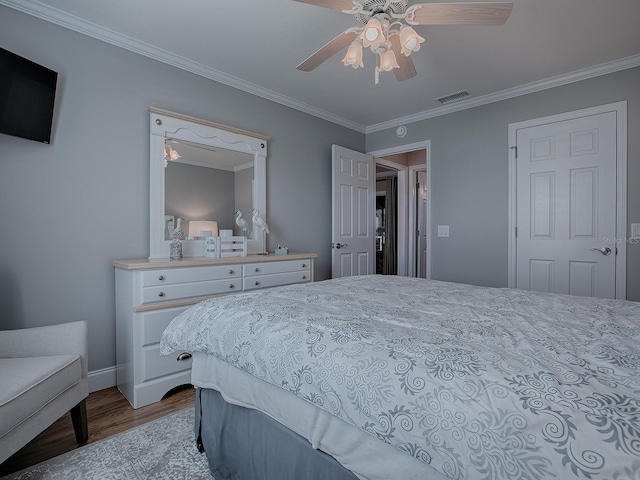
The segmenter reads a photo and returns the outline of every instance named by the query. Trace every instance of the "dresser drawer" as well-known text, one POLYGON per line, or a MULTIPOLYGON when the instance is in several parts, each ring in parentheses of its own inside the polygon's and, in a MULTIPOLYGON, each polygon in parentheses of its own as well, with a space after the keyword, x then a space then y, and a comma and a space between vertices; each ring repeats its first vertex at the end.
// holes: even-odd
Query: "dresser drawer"
POLYGON ((179 307, 163 309, 139 313, 140 327, 140 335, 138 343, 135 347, 141 347, 156 344, 160 342, 161 336, 165 329, 174 318, 189 308, 189 306, 179 307))
POLYGON ((174 373, 190 369, 193 361, 190 357, 184 360, 177 360, 179 353, 175 352, 167 356, 160 356, 160 346, 158 345, 143 349, 142 355, 141 376, 140 381, 145 382, 160 377, 174 373))
POLYGON ((231 293, 242 290, 242 279, 239 277, 221 280, 213 280, 190 283, 183 283, 162 285, 143 288, 143 303, 163 302, 173 300, 192 297, 229 293, 231 293))
POLYGON ((300 271, 296 272, 288 272, 265 275, 261 275, 245 277, 244 284, 244 291, 250 290, 284 285, 308 282, 310 281, 310 273, 307 271, 300 271))
POLYGON ((143 287, 147 287, 190 282, 196 282, 215 279, 232 278, 239 278, 241 275, 241 265, 232 264, 234 265, 225 265, 187 268, 171 268, 146 271, 142 272, 143 283, 143 287))
POLYGON ((310 271, 310 267, 311 261, 306 259, 302 260, 294 260, 253 263, 249 263, 243 266, 244 270, 244 277, 259 275, 265 275, 288 272, 295 272, 310 271))

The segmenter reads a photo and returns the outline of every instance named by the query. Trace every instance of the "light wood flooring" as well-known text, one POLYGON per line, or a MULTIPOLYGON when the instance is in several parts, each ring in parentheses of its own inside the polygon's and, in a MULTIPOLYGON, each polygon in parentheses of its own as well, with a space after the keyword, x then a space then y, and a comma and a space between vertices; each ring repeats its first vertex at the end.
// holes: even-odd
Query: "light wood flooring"
MULTIPOLYGON (((134 410, 121 393, 114 387, 92 393, 87 397, 87 409, 89 438, 88 443, 92 443, 188 407, 193 407, 195 403, 195 390, 190 386, 185 389, 175 391, 157 403, 134 410)), ((78 447, 69 413, 67 413, 23 448, 0 465, 0 476, 4 476, 74 449, 78 447)))

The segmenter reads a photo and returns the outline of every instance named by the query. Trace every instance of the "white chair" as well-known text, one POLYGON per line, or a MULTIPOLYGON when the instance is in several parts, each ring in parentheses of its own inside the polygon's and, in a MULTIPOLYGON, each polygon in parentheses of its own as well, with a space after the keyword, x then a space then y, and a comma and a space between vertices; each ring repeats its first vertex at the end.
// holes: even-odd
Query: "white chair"
POLYGON ((68 411, 70 411, 77 442, 82 445, 88 441, 88 432, 85 400, 88 395, 87 361, 88 357, 88 329, 85 321, 57 325, 16 330, 0 331, 0 464, 14 454, 68 411))

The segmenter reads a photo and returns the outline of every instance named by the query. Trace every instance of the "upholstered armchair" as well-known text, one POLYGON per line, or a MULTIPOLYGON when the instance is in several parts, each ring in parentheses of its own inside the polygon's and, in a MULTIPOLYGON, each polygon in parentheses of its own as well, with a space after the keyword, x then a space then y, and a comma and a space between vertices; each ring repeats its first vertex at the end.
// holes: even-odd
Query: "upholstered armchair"
POLYGON ((16 330, 0 331, 0 464, 43 431, 69 410, 78 444, 86 443, 88 435, 85 399, 88 395, 87 361, 88 349, 88 335, 86 322, 82 321, 57 325, 16 330))

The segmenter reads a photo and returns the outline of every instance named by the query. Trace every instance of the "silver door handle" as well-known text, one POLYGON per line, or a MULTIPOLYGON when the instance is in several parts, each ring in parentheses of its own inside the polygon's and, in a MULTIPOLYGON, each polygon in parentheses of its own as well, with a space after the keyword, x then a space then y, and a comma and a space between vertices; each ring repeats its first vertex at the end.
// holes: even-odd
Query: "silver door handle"
POLYGON ((604 247, 600 248, 593 248, 589 249, 592 251, 597 251, 606 256, 610 255, 612 252, 612 250, 608 247, 604 247))
POLYGON ((332 243, 332 248, 340 249, 340 248, 348 246, 348 244, 344 243, 346 244, 336 243, 332 243))

